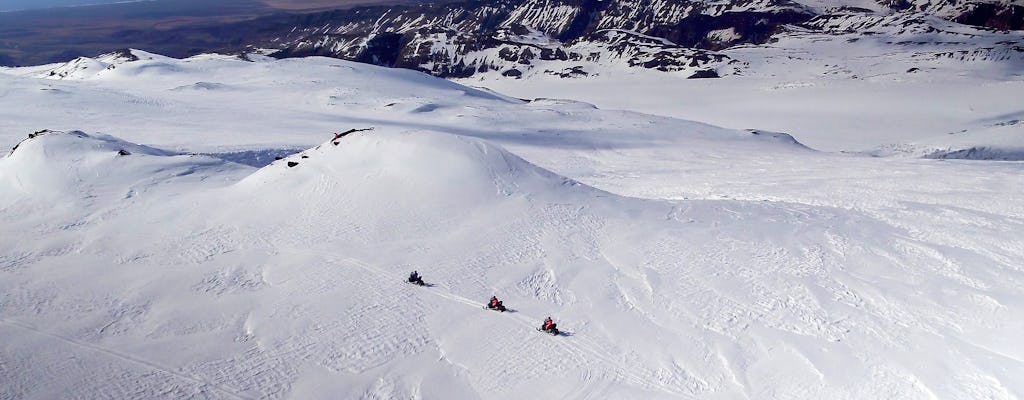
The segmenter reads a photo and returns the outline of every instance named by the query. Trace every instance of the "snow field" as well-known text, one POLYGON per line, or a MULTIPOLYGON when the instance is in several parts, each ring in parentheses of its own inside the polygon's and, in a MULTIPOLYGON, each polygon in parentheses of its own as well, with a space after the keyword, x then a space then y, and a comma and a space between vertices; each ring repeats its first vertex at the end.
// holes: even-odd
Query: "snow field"
MULTIPOLYGON (((214 57, 127 63, 80 81, 51 81, 1 75, 12 128, 90 126, 89 134, 50 132, 24 142, 0 163, 0 231, 5 239, 0 245, 0 394, 13 398, 524 398, 1019 398, 1024 370, 1020 315, 1024 217, 1020 163, 923 160, 816 152, 783 135, 735 130, 560 100, 521 101, 415 74, 317 58, 251 63, 214 57), (308 147, 259 169, 189 152, 222 153, 308 147), (549 315, 571 335, 556 338, 534 330, 549 315), (496 313, 479 308, 493 294, 516 312, 496 313), (403 278, 416 268, 433 287, 406 285, 403 278), (331 142, 329 132, 374 127, 331 142), (57 88, 66 94, 52 96, 38 87, 57 88), (151 62, 172 65, 154 74, 151 62)), ((27 130, 1 133, 16 144, 27 130)))

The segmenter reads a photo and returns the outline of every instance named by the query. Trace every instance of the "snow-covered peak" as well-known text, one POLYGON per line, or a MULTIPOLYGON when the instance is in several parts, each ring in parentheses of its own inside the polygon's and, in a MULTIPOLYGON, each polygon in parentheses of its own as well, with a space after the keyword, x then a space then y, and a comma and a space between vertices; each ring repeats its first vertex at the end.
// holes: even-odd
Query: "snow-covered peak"
POLYGON ((95 59, 84 57, 79 57, 75 59, 55 66, 45 71, 38 73, 37 76, 52 79, 84 79, 92 77, 106 69, 109 65, 95 59))
POLYGON ((27 68, 33 76, 43 78, 61 80, 83 80, 93 78, 108 70, 116 69, 120 65, 136 62, 141 60, 152 61, 169 60, 167 57, 135 49, 122 49, 94 57, 79 57, 71 61, 44 66, 27 68))

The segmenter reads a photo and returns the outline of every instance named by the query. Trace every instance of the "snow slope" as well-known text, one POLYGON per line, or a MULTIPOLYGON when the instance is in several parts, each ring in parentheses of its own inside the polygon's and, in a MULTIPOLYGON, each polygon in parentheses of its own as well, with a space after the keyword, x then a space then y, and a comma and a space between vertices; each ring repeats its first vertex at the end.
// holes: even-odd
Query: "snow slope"
POLYGON ((452 83, 413 71, 379 68, 328 58, 287 59, 278 61, 251 55, 255 62, 247 62, 235 57, 208 54, 179 61, 138 51, 139 59, 79 80, 31 79, 48 75, 39 73, 39 67, 0 69, 0 115, 7 123, 0 136, 11 143, 39 129, 74 130, 84 126, 138 143, 154 144, 175 150, 204 153, 250 152, 271 149, 303 149, 320 143, 333 133, 349 129, 387 126, 454 133, 498 140, 521 151, 549 151, 542 147, 609 146, 623 143, 620 132, 629 131, 635 135, 627 140, 649 144, 678 139, 680 135, 699 142, 702 137, 731 138, 739 142, 774 142, 770 136, 759 136, 691 122, 627 112, 600 111, 592 105, 569 100, 551 99, 523 100, 452 83))
POLYGON ((638 113, 601 110, 582 102, 544 99, 527 102, 411 73, 324 59, 246 62, 208 55, 188 60, 140 60, 75 81, 0 74, 6 141, 18 147, 0 161, 0 395, 7 398, 723 398, 1021 398, 1024 369, 1021 262, 1024 257, 1024 178, 1021 162, 978 162, 824 153, 802 146, 790 136, 758 130, 740 131, 638 113), (301 149, 259 168, 223 160, 270 154, 287 149, 301 149), (555 338, 533 330, 548 315, 569 333, 555 338), (34 127, 76 126, 89 132, 48 132, 20 141, 34 127), (480 309, 492 294, 516 311, 502 314, 480 309), (433 287, 408 286, 403 277, 416 268, 433 287), (374 127, 333 141, 330 132, 374 127))

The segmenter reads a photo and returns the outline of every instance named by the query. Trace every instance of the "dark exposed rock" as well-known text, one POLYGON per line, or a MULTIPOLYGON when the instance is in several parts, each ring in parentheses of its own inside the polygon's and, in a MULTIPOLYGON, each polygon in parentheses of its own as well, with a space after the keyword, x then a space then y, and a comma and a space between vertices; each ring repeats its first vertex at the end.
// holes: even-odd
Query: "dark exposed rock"
POLYGON ((859 7, 849 6, 842 6, 837 9, 838 12, 849 12, 867 14, 873 13, 875 11, 868 9, 859 7))
POLYGON ((520 78, 522 76, 522 72, 520 70, 516 69, 509 69, 511 70, 504 71, 501 75, 508 77, 520 78))
POLYGON ((136 55, 132 53, 131 49, 123 48, 110 53, 120 59, 125 61, 130 62, 138 61, 139 59, 136 55))
POLYGON ((665 38, 681 46, 715 50, 742 43, 763 44, 785 24, 798 24, 809 20, 814 16, 802 11, 793 10, 769 13, 744 11, 736 12, 729 12, 716 16, 700 14, 691 15, 675 24, 670 26, 664 26, 651 30, 648 34, 665 38), (716 42, 709 37, 709 32, 730 29, 737 35, 738 39, 725 43, 716 42))
POLYGON ((392 67, 396 65, 404 46, 403 35, 396 33, 386 32, 375 35, 367 42, 364 49, 355 59, 355 61, 385 66, 392 67))
POLYGON ((1002 30, 1017 30, 1024 29, 1024 6, 1013 4, 991 3, 980 3, 978 4, 972 4, 966 11, 955 18, 956 22, 969 25, 979 26, 1002 30))
POLYGON ((585 77, 590 74, 584 70, 582 66, 576 66, 571 68, 566 68, 559 72, 548 70, 545 71, 546 74, 558 76, 562 78, 570 78, 585 77))
MULTIPOLYGON (((350 129, 346 131, 339 133, 335 133, 331 143, 335 146, 337 146, 341 143, 340 139, 344 138, 344 137, 354 133, 359 132, 371 131, 376 128, 371 127, 369 128, 358 128, 350 129)), ((390 107, 393 103, 389 105, 390 107)))
POLYGON ((713 78, 720 78, 719 74, 714 70, 699 70, 687 78, 690 79, 713 78))
POLYGON ((912 8, 913 4, 906 0, 882 0, 878 2, 880 4, 894 10, 907 10, 912 8))
POLYGON ((298 166, 299 164, 298 162, 290 161, 286 163, 289 168, 292 168, 298 166))
POLYGON ((54 131, 47 129, 43 129, 38 131, 28 134, 26 139, 24 139, 12 147, 11 152, 10 150, 9 155, 13 154, 19 147, 23 143, 49 133, 54 132, 54 131))

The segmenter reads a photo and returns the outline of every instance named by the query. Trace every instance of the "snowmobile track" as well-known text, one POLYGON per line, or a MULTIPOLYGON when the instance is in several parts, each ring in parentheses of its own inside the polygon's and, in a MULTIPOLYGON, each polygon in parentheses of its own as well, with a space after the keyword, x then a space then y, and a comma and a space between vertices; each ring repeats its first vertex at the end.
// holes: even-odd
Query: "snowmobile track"
POLYGON ((48 337, 79 347, 105 354, 112 357, 125 361, 141 365, 191 382, 200 385, 200 387, 207 387, 220 393, 235 399, 248 399, 250 398, 237 394, 235 390, 211 383, 199 377, 178 372, 150 361, 145 360, 109 349, 98 345, 89 343, 62 335, 49 332, 15 321, 0 318, 0 324, 14 327, 40 335, 48 337))
MULTIPOLYGON (((632 372, 620 366, 621 362, 591 349, 599 348, 597 343, 588 340, 590 347, 575 344, 560 340, 558 344, 583 359, 590 359, 602 362, 626 381, 643 387, 657 389, 676 396, 686 396, 687 394, 653 379, 632 372)), ((352 258, 343 258, 341 259, 327 259, 331 262, 344 262, 383 276, 401 280, 401 277, 369 264, 352 258)), ((431 294, 476 308, 480 306, 478 302, 450 293, 450 289, 439 284, 435 286, 446 290, 429 290, 431 294)), ((526 316, 510 315, 510 318, 518 321, 523 325, 536 330, 535 321, 540 319, 526 316)), ((576 335, 563 331, 557 336, 564 337, 575 337, 576 335)))

